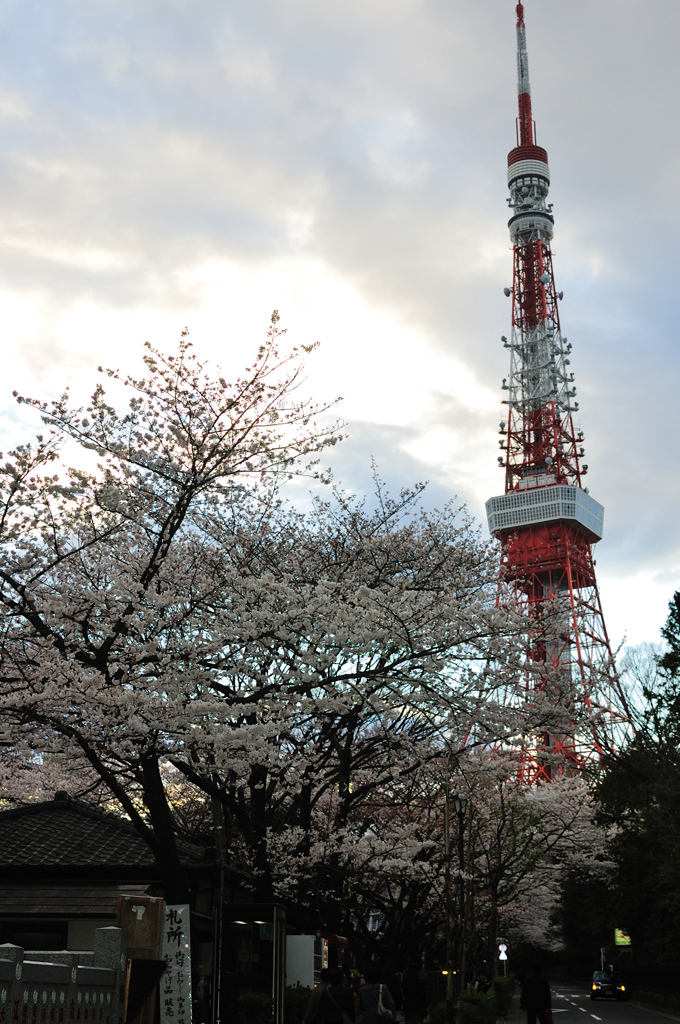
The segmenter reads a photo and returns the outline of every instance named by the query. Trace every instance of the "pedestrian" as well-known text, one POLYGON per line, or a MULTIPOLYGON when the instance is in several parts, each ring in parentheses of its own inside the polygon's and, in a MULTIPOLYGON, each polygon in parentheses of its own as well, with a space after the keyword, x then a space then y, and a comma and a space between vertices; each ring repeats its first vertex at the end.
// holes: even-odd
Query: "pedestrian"
POLYGON ((303 1019, 303 1024, 316 1024, 320 1021, 319 1010, 319 1002, 322 994, 328 984, 329 970, 325 968, 320 970, 320 982, 312 991, 307 1009, 303 1019))
POLYGON ((368 967, 364 972, 365 984, 359 991, 359 1005, 361 1012, 360 1020, 361 1024, 381 1024, 388 1019, 394 1019, 395 1007, 394 1001, 387 985, 380 983, 380 971, 374 967, 368 967), (379 1002, 389 1013, 391 1017, 379 1016, 378 1010, 379 1002))
POLYGON ((321 996, 319 1003, 319 1015, 318 1020, 324 1024, 355 1024, 355 1004, 354 997, 350 989, 343 984, 343 971, 339 968, 330 969, 328 983, 321 996))
POLYGON ((483 993, 488 992, 490 985, 484 970, 480 970, 475 977, 474 990, 483 993))
POLYGON ((405 1015, 405 1024, 422 1024, 427 1009, 427 998, 426 987, 421 977, 417 964, 413 963, 408 965, 404 973, 402 985, 404 1000, 403 1007, 405 1015))
POLYGON ((520 1007, 527 1012, 527 1024, 549 1024, 552 1020, 552 1011, 551 994, 549 982, 541 973, 541 964, 537 962, 533 965, 533 972, 526 977, 522 985, 520 1007))
POLYGON ((388 986, 395 1005, 394 1020, 396 1024, 404 1024, 405 1020, 404 1009, 403 980, 401 971, 390 976, 388 986))

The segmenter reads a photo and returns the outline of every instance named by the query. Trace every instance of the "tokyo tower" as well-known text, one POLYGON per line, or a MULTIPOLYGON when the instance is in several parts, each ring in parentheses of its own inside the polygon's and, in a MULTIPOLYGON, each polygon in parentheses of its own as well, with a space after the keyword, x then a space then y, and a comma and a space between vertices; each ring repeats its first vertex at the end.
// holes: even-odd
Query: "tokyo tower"
POLYGON ((527 666, 524 699, 533 715, 532 734, 522 738, 521 777, 527 784, 554 779, 558 775, 578 770, 613 744, 612 734, 627 718, 602 612, 591 547, 602 538, 604 509, 582 484, 589 467, 583 463, 583 433, 573 421, 579 408, 570 361, 572 346, 561 331, 559 304, 563 296, 556 291, 551 250, 554 220, 548 198, 550 179, 547 151, 537 144, 530 89, 523 3, 517 4, 518 92, 517 144, 508 155, 509 227, 514 259, 512 288, 504 291, 512 300, 512 336, 501 339, 510 356, 509 376, 502 383, 507 414, 500 426, 500 465, 505 471, 505 493, 486 502, 489 530, 501 543, 501 582, 509 588, 517 609, 527 621, 527 666))

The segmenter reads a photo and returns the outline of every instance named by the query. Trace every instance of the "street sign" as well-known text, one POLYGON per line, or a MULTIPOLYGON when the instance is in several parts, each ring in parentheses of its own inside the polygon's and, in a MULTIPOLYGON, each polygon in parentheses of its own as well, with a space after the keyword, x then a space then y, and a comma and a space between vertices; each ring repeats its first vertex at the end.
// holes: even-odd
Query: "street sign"
POLYGON ((508 958, 506 951, 502 951, 499 955, 499 960, 502 961, 506 961, 508 958))
POLYGON ((632 940, 628 933, 621 929, 614 929, 615 937, 615 946, 632 946, 632 940))
POLYGON ((161 979, 160 1016, 162 1024, 192 1024, 191 965, 190 920, 190 909, 188 904, 171 905, 166 903, 164 914, 164 925, 162 941, 161 956, 167 965, 166 970, 161 979))
POLYGON ((498 946, 499 951, 502 953, 506 953, 508 948, 506 944, 501 942, 498 946))

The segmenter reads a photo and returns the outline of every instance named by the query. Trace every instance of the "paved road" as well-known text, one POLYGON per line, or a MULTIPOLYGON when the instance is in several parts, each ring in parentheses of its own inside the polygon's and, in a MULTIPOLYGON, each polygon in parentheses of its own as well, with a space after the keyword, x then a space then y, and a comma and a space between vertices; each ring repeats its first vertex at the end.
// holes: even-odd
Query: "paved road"
MULTIPOLYGON (((650 1010, 642 1009, 625 1002, 619 1002, 614 999, 598 999, 592 1002, 588 993, 565 985, 552 985, 554 1024, 590 1024, 593 1020, 605 1022, 605 1024, 660 1024, 669 1018, 650 1010)), ((526 1015, 514 1007, 514 1011, 509 1021, 515 1022, 526 1021, 526 1015)))

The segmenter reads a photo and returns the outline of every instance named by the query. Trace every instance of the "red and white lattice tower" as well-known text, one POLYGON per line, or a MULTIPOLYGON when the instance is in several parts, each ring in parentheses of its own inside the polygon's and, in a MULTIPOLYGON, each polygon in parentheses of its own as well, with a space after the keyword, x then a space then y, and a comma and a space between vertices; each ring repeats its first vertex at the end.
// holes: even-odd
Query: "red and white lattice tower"
POLYGON ((489 530, 502 542, 501 580, 511 588, 517 609, 526 617, 529 637, 525 696, 536 715, 535 733, 523 739, 522 778, 528 784, 578 769, 612 743, 612 734, 625 715, 597 588, 592 546, 602 538, 604 509, 584 488, 583 433, 573 422, 578 406, 570 361, 571 345, 562 334, 551 251, 554 221, 548 198, 550 179, 547 151, 536 144, 529 80, 523 4, 517 5, 519 115, 517 121, 517 145, 508 155, 508 181, 512 214, 509 225, 514 257, 513 287, 504 291, 513 299, 511 340, 501 339, 510 354, 510 376, 503 381, 507 417, 500 425, 502 455, 497 459, 505 472, 505 493, 486 502, 489 530))

